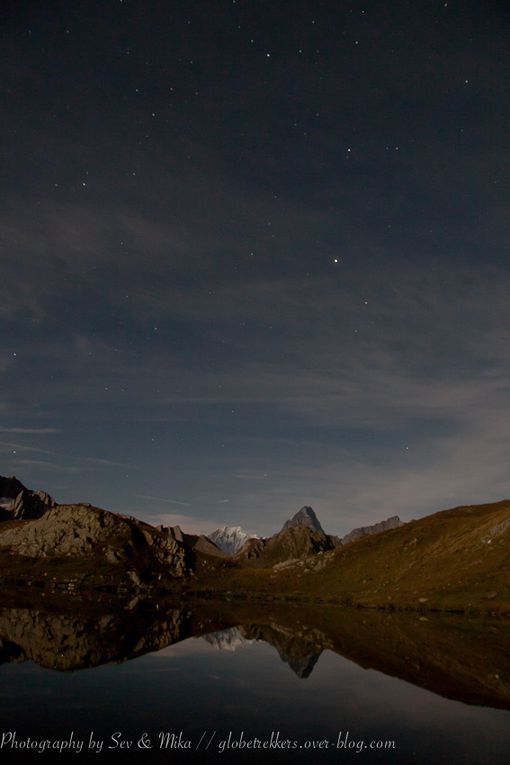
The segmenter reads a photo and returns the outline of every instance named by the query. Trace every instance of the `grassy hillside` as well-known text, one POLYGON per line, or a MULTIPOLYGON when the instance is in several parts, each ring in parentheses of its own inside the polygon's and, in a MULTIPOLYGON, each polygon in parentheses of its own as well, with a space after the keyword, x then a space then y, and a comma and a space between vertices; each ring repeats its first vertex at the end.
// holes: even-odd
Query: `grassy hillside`
POLYGON ((234 596, 243 595, 316 599, 380 607, 490 611, 510 613, 510 499, 494 504, 461 507, 437 513, 376 536, 366 537, 330 552, 326 552, 302 561, 254 570, 241 567, 222 568, 198 575, 194 589, 228 590, 234 596))
POLYGON ((318 533, 302 527, 287 529, 267 543, 256 561, 226 559, 187 547, 161 531, 139 521, 85 505, 59 506, 50 510, 39 520, 3 522, 0 529, 0 579, 4 588, 30 586, 64 588, 73 592, 80 589, 136 587, 144 579, 156 598, 160 590, 186 594, 266 601, 272 599, 327 602, 391 609, 451 610, 510 614, 510 499, 494 504, 460 507, 434 514, 373 536, 368 536, 331 550, 317 551, 318 533))

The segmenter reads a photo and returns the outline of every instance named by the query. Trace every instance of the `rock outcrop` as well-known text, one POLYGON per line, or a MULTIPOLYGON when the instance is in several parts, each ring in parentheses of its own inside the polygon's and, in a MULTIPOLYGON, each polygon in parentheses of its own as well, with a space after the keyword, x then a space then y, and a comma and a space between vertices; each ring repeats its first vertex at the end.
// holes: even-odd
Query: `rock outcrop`
POLYGON ((7 500, 12 501, 22 490, 26 488, 15 476, 5 477, 0 475, 0 501, 7 500))
POLYGON ((183 544, 188 551, 195 553, 200 553, 206 555, 223 558, 227 557, 225 553, 208 537, 202 534, 198 535, 185 533, 178 525, 171 527, 162 526, 157 527, 165 533, 178 542, 183 544))
POLYGON ((190 567, 185 546, 167 534, 141 521, 83 504, 70 505, 59 505, 50 509, 39 519, 8 524, 0 528, 0 550, 24 558, 52 561, 59 559, 87 560, 90 566, 109 564, 132 568, 138 572, 163 571, 170 576, 182 577, 188 572, 190 567))
POLYGON ((369 526, 356 528, 342 538, 339 542, 343 545, 356 541, 366 536, 377 534, 381 533, 390 529, 398 528, 404 524, 398 516, 392 516, 385 520, 369 526))
POLYGON ((35 519, 39 518, 52 508, 56 506, 56 503, 50 495, 43 491, 31 491, 24 488, 17 496, 14 502, 13 509, 13 515, 15 520, 30 519, 35 519))
POLYGON ((0 521, 12 520, 33 519, 39 518, 56 505, 55 501, 50 495, 43 491, 33 491, 28 489, 15 477, 6 477, 0 476, 0 521))

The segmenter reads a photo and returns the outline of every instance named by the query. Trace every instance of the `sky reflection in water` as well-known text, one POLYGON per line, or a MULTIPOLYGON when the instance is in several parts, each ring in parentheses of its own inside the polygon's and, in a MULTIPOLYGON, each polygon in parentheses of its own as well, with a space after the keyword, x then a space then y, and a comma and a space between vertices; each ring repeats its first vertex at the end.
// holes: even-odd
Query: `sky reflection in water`
MULTIPOLYGON (((505 762, 510 744, 509 712, 452 701, 381 672, 364 668, 328 650, 323 651, 308 677, 299 677, 278 655, 276 648, 262 641, 246 641, 233 650, 219 650, 204 638, 191 638, 164 649, 118 665, 110 664, 82 671, 61 673, 31 664, 5 664, 0 668, 2 730, 16 730, 19 736, 64 737, 71 731, 87 738, 90 731, 106 740, 101 759, 110 759, 116 752, 107 750, 111 734, 119 730, 126 739, 137 739, 147 731, 156 745, 159 731, 180 732, 196 746, 203 733, 217 732, 209 752, 200 754, 201 761, 240 758, 238 751, 218 753, 218 746, 231 730, 234 737, 267 739, 274 732, 303 744, 308 739, 335 741, 349 731, 349 741, 396 740, 396 749, 390 752, 342 750, 255 751, 251 757, 273 761, 358 761, 404 763, 452 762, 473 765, 505 762)), ((127 750, 125 760, 191 761, 191 753, 173 749, 162 752, 155 748, 150 751, 127 750)), ((13 752, 4 750, 2 760, 16 759, 13 752)), ((23 753, 27 759, 41 759, 41 755, 23 753)), ((85 752, 78 756, 80 761, 93 755, 85 752)))

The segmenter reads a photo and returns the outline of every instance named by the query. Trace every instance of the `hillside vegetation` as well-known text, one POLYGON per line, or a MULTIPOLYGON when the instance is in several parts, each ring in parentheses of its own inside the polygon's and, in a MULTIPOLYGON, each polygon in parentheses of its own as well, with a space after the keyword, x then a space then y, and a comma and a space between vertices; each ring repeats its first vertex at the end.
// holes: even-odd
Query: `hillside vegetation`
POLYGON ((215 574, 202 572, 195 584, 196 589, 228 590, 234 597, 242 594, 342 602, 348 604, 381 607, 495 611, 510 613, 510 500, 493 504, 460 507, 437 513, 374 536, 368 536, 332 551, 255 570, 244 567, 215 568, 215 574))

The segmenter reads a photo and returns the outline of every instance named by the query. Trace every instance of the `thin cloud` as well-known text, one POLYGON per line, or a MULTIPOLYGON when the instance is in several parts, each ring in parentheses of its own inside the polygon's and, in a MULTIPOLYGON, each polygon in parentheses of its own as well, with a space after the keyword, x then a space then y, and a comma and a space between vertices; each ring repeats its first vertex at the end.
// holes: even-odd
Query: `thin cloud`
POLYGON ((22 452, 24 451, 42 454, 45 455, 62 456, 56 452, 51 450, 43 449, 39 447, 35 447, 27 444, 23 444, 3 441, 0 441, 0 448, 4 450, 9 449, 13 451, 18 451, 22 452))
POLYGON ((135 495, 140 498, 144 499, 166 503, 174 505, 184 506, 189 507, 190 503, 173 499, 160 497, 151 495, 135 495))
POLYGON ((60 429, 54 428, 33 428, 11 427, 0 427, 0 432, 4 433, 37 435, 54 434, 61 433, 60 429))
POLYGON ((27 466, 48 469, 70 474, 78 474, 82 472, 80 468, 58 464, 42 460, 19 459, 9 461, 9 465, 26 467, 27 466))
POLYGON ((214 530, 224 524, 219 523, 215 523, 209 519, 191 515, 166 513, 153 513, 144 515, 144 518, 153 525, 176 526, 180 526, 185 533, 196 534, 209 534, 214 530))
POLYGON ((103 458, 88 457, 78 458, 79 459, 86 463, 100 466, 113 467, 117 467, 133 469, 134 466, 132 465, 103 458))

